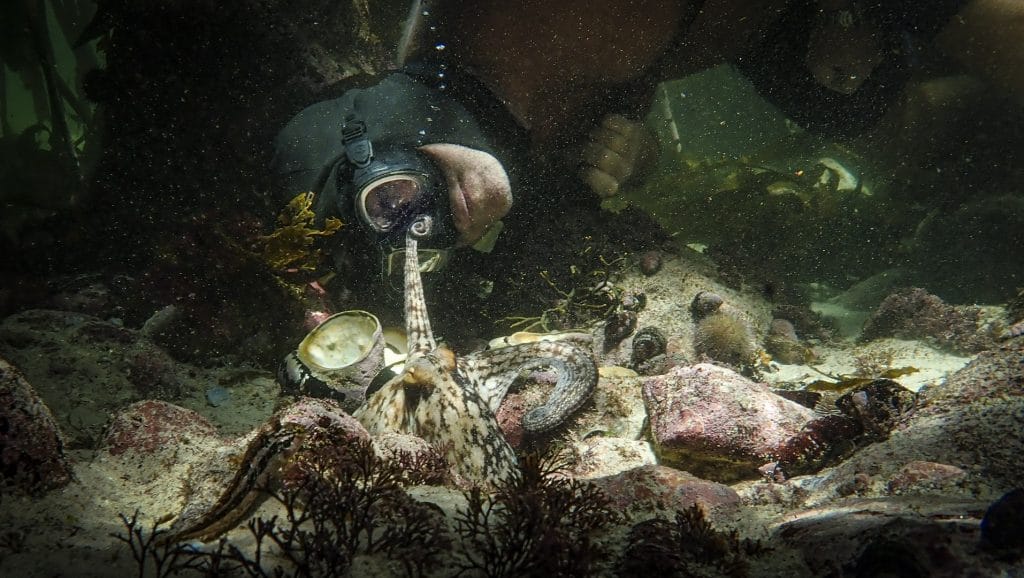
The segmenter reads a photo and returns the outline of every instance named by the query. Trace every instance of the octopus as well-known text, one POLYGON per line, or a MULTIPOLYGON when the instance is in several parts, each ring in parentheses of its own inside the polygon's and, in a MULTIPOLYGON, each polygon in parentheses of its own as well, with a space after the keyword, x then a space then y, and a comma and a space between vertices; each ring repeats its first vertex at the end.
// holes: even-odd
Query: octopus
POLYGON ((458 474, 471 483, 494 486, 518 472, 515 454, 502 433, 495 414, 515 380, 526 370, 539 367, 553 367, 558 373, 558 381, 546 403, 527 412, 521 421, 526 434, 543 434, 558 427, 583 406, 596 388, 597 370, 592 355, 575 344, 564 341, 534 341, 457 356, 451 349, 436 342, 430 326, 419 268, 416 238, 411 233, 406 237, 405 286, 405 315, 409 355, 403 371, 371 395, 354 415, 372 435, 393 432, 418 436, 442 448, 458 474))
POLYGON ((545 434, 559 427, 584 405, 596 388, 598 373, 592 354, 568 341, 536 341, 476 352, 460 356, 434 338, 428 317, 417 252, 417 241, 411 233, 406 238, 405 283, 405 315, 409 354, 402 371, 370 395, 350 418, 332 400, 303 399, 272 418, 249 437, 234 474, 219 497, 211 503, 205 495, 191 499, 165 536, 165 541, 180 541, 196 538, 207 542, 240 524, 266 496, 265 488, 277 486, 282 467, 300 449, 311 428, 342 424, 353 417, 372 435, 392 432, 419 436, 441 450, 455 473, 471 485, 492 489, 519 476, 516 454, 501 431, 495 413, 516 379, 526 370, 541 367, 553 367, 560 376, 546 402, 523 415, 522 428, 528 434, 545 434))

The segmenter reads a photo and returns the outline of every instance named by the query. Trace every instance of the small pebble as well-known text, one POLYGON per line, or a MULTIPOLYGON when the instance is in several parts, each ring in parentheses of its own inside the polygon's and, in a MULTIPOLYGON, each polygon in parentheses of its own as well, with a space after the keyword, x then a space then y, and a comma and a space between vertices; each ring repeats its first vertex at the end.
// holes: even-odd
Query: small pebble
POLYGON ((640 257, 639 266, 642 273, 646 276, 651 276, 659 272, 662 266, 662 260, 661 253, 656 250, 651 250, 646 252, 640 257))
POLYGON ((208 404, 214 407, 218 407, 224 404, 230 400, 231 394, 226 388, 219 386, 210 387, 206 392, 206 399, 208 404))

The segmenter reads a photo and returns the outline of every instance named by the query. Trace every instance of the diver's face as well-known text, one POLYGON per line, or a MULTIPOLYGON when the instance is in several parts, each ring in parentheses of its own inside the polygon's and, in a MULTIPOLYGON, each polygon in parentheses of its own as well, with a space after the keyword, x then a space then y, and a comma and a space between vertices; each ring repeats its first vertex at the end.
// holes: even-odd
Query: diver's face
POLYGON ((806 57, 806 65, 818 83, 836 92, 850 94, 857 90, 883 58, 878 28, 858 15, 851 5, 843 0, 822 0, 819 4, 819 11, 813 24, 806 57))
POLYGON ((508 213, 512 204, 512 195, 508 176, 502 165, 494 156, 482 151, 455 144, 439 143, 420 146, 419 150, 431 158, 443 173, 449 193, 449 199, 454 225, 459 234, 458 246, 472 245, 481 238, 488 229, 508 213))

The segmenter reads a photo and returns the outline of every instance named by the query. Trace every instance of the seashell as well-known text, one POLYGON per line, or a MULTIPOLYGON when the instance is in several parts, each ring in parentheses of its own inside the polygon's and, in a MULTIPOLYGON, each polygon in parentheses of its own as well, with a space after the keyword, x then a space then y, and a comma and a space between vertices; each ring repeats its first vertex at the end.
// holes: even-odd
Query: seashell
POLYGON ((691 303, 690 309, 693 320, 698 321, 717 311, 723 305, 724 301, 722 297, 710 291, 700 291, 695 296, 691 303))
POLYGON ((646 307, 647 299, 645 293, 641 291, 626 291, 620 299, 621 306, 624 310, 638 312, 642 310, 646 307))
POLYGON ((295 351, 286 355, 278 372, 277 378, 283 393, 332 398, 340 402, 347 411, 354 411, 365 399, 366 389, 383 367, 385 342, 380 322, 375 316, 365 311, 354 310, 334 314, 323 321, 307 334, 295 351))
POLYGON ((641 255, 639 262, 639 267, 642 273, 646 276, 652 276, 660 271, 663 264, 661 252, 657 250, 650 250, 641 255))
POLYGON ((623 311, 612 315, 606 320, 603 333, 604 337, 603 346, 605 352, 610 350, 628 336, 635 330, 637 323, 637 314, 631 311, 623 311))
POLYGON ((772 321, 768 334, 765 339, 765 347, 774 359, 783 364, 799 364, 813 361, 814 355, 800 340, 791 322, 787 320, 777 318, 772 321))
POLYGON ((557 332, 540 333, 530 332, 517 332, 510 335, 496 338, 489 341, 487 349, 495 349, 527 343, 545 342, 566 341, 578 344, 585 347, 589 347, 594 339, 590 334, 577 331, 561 331, 557 332))
POLYGON ((387 327, 383 329, 383 337, 385 342, 384 355, 384 365, 390 368, 397 373, 400 373, 404 367, 404 362, 408 355, 408 351, 407 336, 403 328, 395 327, 387 327))
POLYGON ((666 337, 662 331, 656 327, 648 326, 637 331, 633 338, 630 366, 634 368, 653 358, 666 352, 667 345, 667 341, 666 337))

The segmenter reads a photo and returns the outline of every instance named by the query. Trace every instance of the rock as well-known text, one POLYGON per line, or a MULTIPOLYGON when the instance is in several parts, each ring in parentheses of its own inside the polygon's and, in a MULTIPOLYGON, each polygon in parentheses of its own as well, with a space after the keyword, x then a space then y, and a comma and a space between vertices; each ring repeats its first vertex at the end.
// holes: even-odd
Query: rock
POLYGON ((231 394, 229 390, 221 386, 214 386, 207 389, 205 393, 205 397, 207 402, 210 406, 217 407, 221 406, 227 403, 231 400, 231 394))
POLYGON ((644 466, 657 465, 657 460, 649 443, 641 440, 631 440, 615 437, 594 436, 575 443, 574 448, 577 458, 570 474, 576 478, 586 479, 599 478, 617 475, 625 471, 644 466))
POLYGON ((894 494, 909 494, 944 493, 951 487, 964 480, 968 476, 965 471, 955 466, 933 462, 916 460, 908 463, 889 481, 888 490, 894 494))
POLYGON ((922 389, 919 394, 919 407, 898 422, 886 439, 864 446, 832 468, 823 471, 804 487, 808 493, 803 503, 810 505, 827 503, 846 486, 858 472, 869 473, 876 481, 863 493, 867 497, 890 497, 888 482, 897 477, 902 468, 915 460, 954 465, 969 473, 962 481, 944 485, 944 495, 994 496, 1019 485, 1024 476, 1024 432, 1020 426, 1024 416, 1024 344, 1009 344, 981 353, 969 364, 946 378, 945 382, 922 389))
POLYGON ((649 277, 659 272, 663 266, 663 262, 661 252, 657 250, 649 250, 641 255, 639 261, 639 267, 644 276, 649 277))
POLYGON ((1024 489, 1018 488, 1005 494, 988 508, 980 525, 982 544, 991 549, 1016 551, 1008 554, 1018 559, 1024 551, 1024 489))
POLYGON ((885 502, 867 502, 800 512, 779 527, 776 534, 784 544, 799 550, 814 576, 855 577, 866 576, 947 577, 1000 575, 993 572, 992 561, 978 555, 975 545, 978 532, 977 520, 965 515, 962 504, 937 504, 919 505, 889 500, 885 502))
POLYGON ((173 445, 194 442, 195 438, 209 438, 216 435, 216 428, 205 418, 196 412, 163 401, 153 400, 144 400, 130 405, 114 416, 102 442, 102 450, 115 456, 128 452, 147 454, 163 450, 173 445))
POLYGON ((919 393, 919 402, 923 407, 918 411, 921 415, 942 414, 965 405, 978 402, 987 402, 994 399, 1024 396, 1024 343, 1018 341, 1004 344, 994 349, 980 353, 969 363, 940 384, 922 388, 919 393))
POLYGON ((17 369, 5 360, 0 359, 0 489, 12 488, 30 494, 37 494, 66 485, 72 478, 72 469, 65 453, 64 437, 49 409, 36 394, 31 385, 17 369))
POLYGON ((372 437, 372 446, 377 457, 385 461, 398 463, 414 483, 436 486, 469 487, 471 483, 459 476, 440 450, 422 438, 411 435, 391 432, 386 432, 372 437))
POLYGON ((894 337, 902 339, 924 339, 939 347, 958 354, 976 353, 995 346, 998 323, 995 319, 997 315, 989 309, 976 306, 955 306, 946 304, 938 297, 920 288, 908 288, 889 295, 868 319, 859 339, 864 342, 884 337, 894 337))
POLYGON ((800 340, 792 323, 785 319, 777 319, 772 321, 768 334, 765 339, 765 349, 778 363, 791 364, 801 364, 808 363, 814 360, 813 353, 800 340))
POLYGON ((101 437, 110 415, 117 413, 130 403, 145 399, 182 398, 193 392, 198 382, 209 382, 207 370, 177 362, 159 347, 135 331, 100 318, 78 313, 38 309, 22 311, 0 321, 0 354, 19 367, 62 425, 71 448, 94 448, 101 437))
POLYGON ((642 394, 650 419, 651 431, 656 451, 663 463, 684 469, 700 476, 724 482, 760 476, 756 469, 770 459, 786 441, 795 436, 814 416, 813 411, 772 393, 764 384, 753 382, 730 370, 710 364, 698 364, 692 366, 675 368, 665 375, 648 378, 643 385, 642 394))
POLYGON ((332 435, 340 439, 344 438, 356 440, 368 440, 370 436, 360 422, 346 412, 339 403, 333 400, 307 397, 300 397, 292 404, 275 414, 274 419, 278 419, 284 424, 293 424, 298 425, 309 431, 331 429, 332 435))
POLYGON ((701 479, 689 473, 660 465, 645 465, 612 476, 590 480, 605 492, 611 501, 613 508, 623 511, 630 510, 647 513, 659 510, 670 513, 699 503, 708 514, 722 514, 734 511, 740 503, 739 495, 727 485, 701 479))

